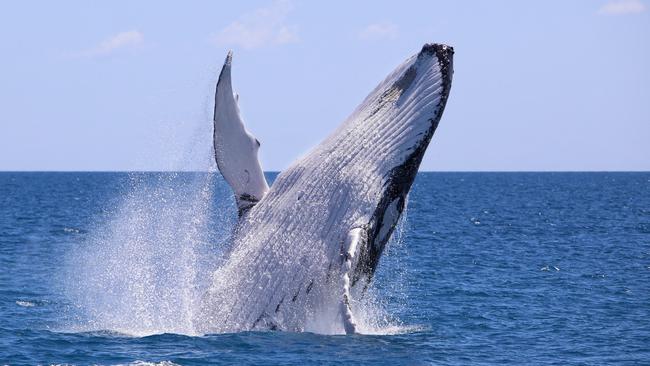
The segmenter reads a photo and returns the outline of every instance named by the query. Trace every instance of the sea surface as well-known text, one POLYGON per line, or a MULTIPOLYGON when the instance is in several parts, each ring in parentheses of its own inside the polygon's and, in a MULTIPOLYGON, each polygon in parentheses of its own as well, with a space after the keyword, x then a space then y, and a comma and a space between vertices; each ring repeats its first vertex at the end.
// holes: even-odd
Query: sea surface
POLYGON ((382 260, 370 294, 375 310, 361 315, 374 327, 370 333, 353 336, 265 331, 228 334, 196 334, 191 326, 193 307, 228 248, 228 239, 237 215, 230 191, 217 173, 4 173, 0 173, 0 364, 246 364, 511 365, 650 365, 650 173, 419 173, 412 190, 406 216, 382 260))

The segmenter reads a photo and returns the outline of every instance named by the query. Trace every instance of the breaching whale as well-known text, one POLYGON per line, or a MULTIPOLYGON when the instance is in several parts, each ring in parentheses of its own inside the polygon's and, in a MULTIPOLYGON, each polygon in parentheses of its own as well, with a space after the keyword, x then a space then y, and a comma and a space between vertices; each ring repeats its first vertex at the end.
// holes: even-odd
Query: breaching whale
POLYGON ((340 330, 350 334, 357 331, 352 294, 362 293, 372 278, 382 253, 407 203, 407 196, 427 147, 439 123, 449 95, 453 71, 453 47, 441 44, 425 44, 421 51, 400 65, 368 95, 358 108, 330 136, 280 174, 269 189, 257 156, 260 143, 244 126, 238 107, 238 96, 233 93, 231 79, 232 52, 228 54, 217 83, 214 114, 214 149, 218 169, 233 190, 239 212, 239 220, 234 232, 231 252, 223 265, 214 273, 213 282, 201 301, 200 315, 195 321, 196 328, 205 333, 269 329, 300 331, 321 317, 334 320, 340 330))

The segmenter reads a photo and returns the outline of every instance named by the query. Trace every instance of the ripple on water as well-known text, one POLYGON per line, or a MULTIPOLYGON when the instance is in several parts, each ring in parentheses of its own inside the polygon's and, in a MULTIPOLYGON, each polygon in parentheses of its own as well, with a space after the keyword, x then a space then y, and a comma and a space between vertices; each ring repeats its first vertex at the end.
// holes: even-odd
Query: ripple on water
MULTIPOLYGON (((127 220, 116 222, 104 219, 114 214, 112 207, 120 204, 116 189, 129 191, 129 174, 113 173, 28 174, 0 173, 0 314, 0 364, 102 364, 106 365, 243 364, 494 364, 648 364, 648 342, 650 250, 648 235, 650 216, 649 173, 616 173, 616 182, 608 178, 613 173, 476 173, 420 173, 411 193, 403 246, 388 246, 370 289, 376 291, 385 311, 355 307, 362 335, 347 336, 306 333, 258 332, 193 336, 163 333, 191 332, 183 315, 192 307, 183 291, 204 275, 215 261, 205 263, 207 268, 187 273, 194 260, 183 252, 195 242, 210 254, 220 248, 219 227, 230 228, 219 212, 207 211, 206 216, 191 215, 190 197, 203 188, 191 184, 180 194, 182 184, 173 184, 178 205, 135 205, 127 220), (187 240, 194 218, 206 219, 209 237, 187 240), (69 195, 80 195, 79 185, 84 185, 83 199, 76 205, 69 195), (58 289, 67 284, 83 287, 78 292, 58 289), (109 250, 102 243, 120 244, 115 251, 109 250), (134 266, 126 267, 112 259, 123 259, 134 266), (68 266, 65 255, 73 257, 68 266)), ((215 197, 199 198, 198 204, 214 199, 218 209, 234 203, 227 184, 215 178, 215 197)), ((167 200, 167 191, 156 193, 159 173, 142 176, 153 181, 151 190, 167 200)))
POLYGON ((23 307, 32 307, 36 306, 36 303, 30 301, 18 300, 19 301, 15 301, 16 305, 23 307))

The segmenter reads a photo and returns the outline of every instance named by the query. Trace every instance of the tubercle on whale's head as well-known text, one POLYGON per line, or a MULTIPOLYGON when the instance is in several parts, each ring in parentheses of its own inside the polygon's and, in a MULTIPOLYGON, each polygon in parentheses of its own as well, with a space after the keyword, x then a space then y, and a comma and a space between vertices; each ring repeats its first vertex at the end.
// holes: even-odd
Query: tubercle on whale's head
POLYGON ((430 54, 434 54, 440 58, 448 58, 447 61, 451 62, 451 58, 453 58, 454 52, 454 48, 448 45, 439 43, 428 43, 424 45, 421 50, 419 54, 425 53, 430 54))

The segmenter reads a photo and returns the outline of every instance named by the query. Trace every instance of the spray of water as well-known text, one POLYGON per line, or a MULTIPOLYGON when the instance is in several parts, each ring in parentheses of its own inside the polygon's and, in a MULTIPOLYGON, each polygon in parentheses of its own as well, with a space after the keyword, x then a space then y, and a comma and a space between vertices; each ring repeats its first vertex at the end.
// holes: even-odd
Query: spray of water
MULTIPOLYGON (((198 317, 201 298, 212 282, 213 274, 225 263, 237 212, 231 191, 211 163, 208 173, 131 173, 118 202, 97 219, 86 240, 70 254, 66 267, 65 286, 71 305, 69 331, 108 331, 137 336, 164 333, 198 335, 194 325, 198 317)), ((353 294, 352 304, 359 326, 359 332, 367 334, 384 334, 408 331, 392 313, 385 299, 390 298, 392 307, 406 303, 401 287, 404 273, 399 261, 406 249, 402 233, 406 223, 405 211, 382 260, 385 265, 381 266, 374 285, 364 294, 353 294), (390 273, 380 276, 388 268, 390 273)), ((306 331, 327 334, 338 334, 344 332, 336 308, 326 309, 311 323, 304 326, 306 331)), ((197 148, 200 144, 187 144, 184 160, 211 161, 212 148, 197 148)), ((196 140, 209 135, 202 126, 194 135, 196 140)))
MULTIPOLYGON (((74 304, 74 320, 71 328, 76 331, 109 331, 136 336, 164 333, 198 335, 193 323, 197 319, 200 299, 210 285, 213 274, 224 262, 232 231, 236 221, 236 209, 228 187, 216 172, 204 173, 131 173, 127 191, 119 204, 109 212, 106 219, 100 221, 84 244, 71 254, 68 264, 67 286, 68 296, 74 304)), ((404 214, 382 260, 387 268, 379 273, 373 286, 364 294, 355 293, 352 305, 362 334, 392 334, 413 330, 400 323, 389 308, 406 304, 404 292, 400 287, 403 282, 404 268, 399 262, 407 249, 402 239, 406 220, 404 214)), ((306 331, 325 334, 339 334, 343 332, 336 309, 323 309, 323 313, 305 327, 306 331)))
POLYGON ((76 322, 79 330, 108 330, 135 335, 162 333, 194 334, 192 320, 197 302, 207 285, 206 280, 220 260, 217 254, 224 251, 219 247, 226 245, 233 219, 228 215, 216 215, 212 207, 215 191, 215 175, 210 173, 133 173, 130 178, 130 191, 102 225, 98 225, 84 245, 76 250, 70 260, 67 290, 78 310, 76 322))
POLYGON ((408 305, 408 298, 404 286, 407 276, 407 267, 402 264, 403 260, 408 254, 408 247, 405 242, 405 232, 408 228, 407 207, 405 207, 392 236, 385 249, 378 272, 373 281, 373 285, 369 287, 365 294, 358 292, 354 293, 353 305, 359 326, 359 332, 363 334, 375 335, 398 334, 420 330, 417 326, 405 325, 396 314, 403 312, 408 305))

